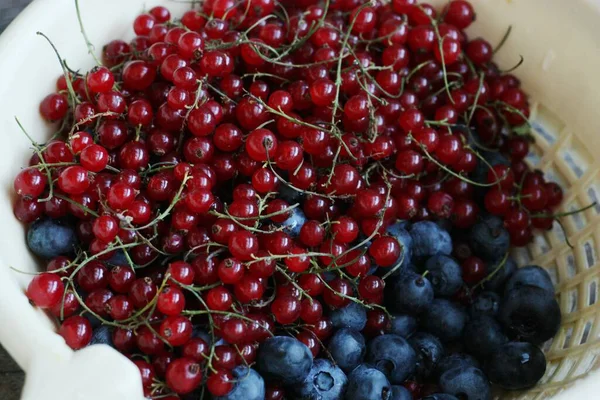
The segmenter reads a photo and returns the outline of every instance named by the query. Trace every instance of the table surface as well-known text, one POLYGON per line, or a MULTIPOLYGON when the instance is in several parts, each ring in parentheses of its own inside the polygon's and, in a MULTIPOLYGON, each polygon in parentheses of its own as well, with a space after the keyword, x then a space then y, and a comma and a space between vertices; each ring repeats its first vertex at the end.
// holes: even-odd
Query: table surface
POLYGON ((25 376, 18 366, 6 352, 3 347, 0 346, 0 399, 5 400, 19 400, 25 376))
MULTIPOLYGON (((0 399, 5 400, 19 400, 25 376, 24 374, 12 359, 0 345, 0 399)), ((0 34, 4 29, 31 0, 0 0, 0 34)))

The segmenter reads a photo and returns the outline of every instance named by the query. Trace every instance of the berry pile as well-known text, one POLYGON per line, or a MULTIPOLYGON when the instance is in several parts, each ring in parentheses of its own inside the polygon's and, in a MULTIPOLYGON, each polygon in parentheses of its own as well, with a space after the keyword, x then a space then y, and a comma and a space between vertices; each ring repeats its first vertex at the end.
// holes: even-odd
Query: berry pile
POLYGON ((35 154, 15 179, 15 217, 28 225, 27 242, 32 252, 47 261, 46 270, 31 280, 26 296, 56 319, 60 334, 73 349, 104 342, 126 355, 140 368, 145 395, 150 398, 243 400, 311 399, 331 400, 490 399, 492 383, 506 389, 532 388, 545 373, 546 359, 538 347, 558 332, 561 316, 549 275, 538 265, 518 269, 509 255, 510 247, 529 244, 534 229, 552 229, 563 190, 523 162, 529 151, 528 99, 515 76, 502 72, 491 60, 495 49, 482 38, 469 39, 464 31, 476 18, 468 1, 452 0, 442 11, 414 1, 310 0, 205 0, 200 10, 191 10, 175 21, 165 7, 156 7, 134 19, 135 38, 130 44, 116 39, 105 46, 98 66, 85 74, 70 70, 65 63, 55 91, 40 103, 41 116, 59 127, 50 142, 33 143, 35 154))

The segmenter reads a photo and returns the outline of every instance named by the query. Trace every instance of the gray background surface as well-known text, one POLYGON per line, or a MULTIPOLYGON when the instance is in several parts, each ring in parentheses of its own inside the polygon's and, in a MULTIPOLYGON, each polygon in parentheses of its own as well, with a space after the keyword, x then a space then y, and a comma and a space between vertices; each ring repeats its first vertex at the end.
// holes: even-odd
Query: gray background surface
MULTIPOLYGON (((18 400, 20 397, 21 389, 23 385, 24 378, 24 374, 0 345, 0 400, 18 400)), ((2 32, 8 25, 31 0, 0 0, 0 32, 2 32)), ((10 321, 3 321, 3 323, 10 323, 10 321)))

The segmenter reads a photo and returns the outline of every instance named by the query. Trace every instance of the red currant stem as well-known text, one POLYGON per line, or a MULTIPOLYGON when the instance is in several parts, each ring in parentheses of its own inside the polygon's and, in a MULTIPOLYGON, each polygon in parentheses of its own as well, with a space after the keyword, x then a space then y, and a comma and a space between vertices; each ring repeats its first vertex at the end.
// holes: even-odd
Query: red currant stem
MULTIPOLYGON (((345 59, 344 52, 348 45, 348 41, 353 27, 355 23, 358 16, 363 9, 371 4, 370 1, 363 4, 355 10, 354 16, 351 20, 348 26, 348 29, 344 36, 343 40, 340 47, 340 50, 337 62, 335 85, 335 95, 332 109, 333 109, 331 121, 330 122, 332 126, 336 126, 336 112, 339 106, 339 99, 342 82, 341 72, 342 68, 342 61, 344 57, 345 59)), ((352 154, 350 151, 347 153, 352 154)))
POLYGON ((240 222, 241 216, 240 218, 232 216, 226 208, 225 213, 221 213, 217 211, 213 210, 208 213, 219 218, 229 219, 233 221, 237 225, 241 228, 248 231, 256 233, 270 233, 278 230, 282 230, 284 228, 277 229, 270 231, 264 230, 256 227, 258 223, 260 216, 254 217, 243 217, 243 218, 247 220, 255 219, 254 226, 249 226, 244 224, 240 222))
MULTIPOLYGON (((380 71, 385 70, 391 70, 393 66, 380 66, 382 67, 374 66, 369 68, 365 68, 361 63, 357 63, 359 70, 367 77, 368 77, 375 86, 382 91, 382 93, 388 97, 393 98, 399 98, 402 94, 403 90, 400 91, 398 95, 394 95, 386 91, 376 80, 368 71, 371 69, 380 71)), ((372 95, 369 90, 364 90, 369 96, 374 98, 378 100, 378 102, 382 103, 383 99, 380 99, 372 95)), ((348 47, 350 54, 356 57, 356 52, 350 47, 348 47)), ((404 79, 402 87, 404 89, 404 79)), ((358 82, 362 85, 359 79, 358 82)))
POLYGON ((488 185, 496 185, 496 183, 501 190, 501 182, 506 178, 509 173, 509 170, 505 171, 505 172, 500 178, 498 175, 496 171, 493 166, 489 163, 489 161, 478 152, 474 149, 471 148, 467 146, 467 147, 471 149, 473 153, 480 161, 484 163, 488 170, 492 172, 496 180, 488 185))
MULTIPOLYGON (((485 75, 481 72, 479 79, 479 85, 474 99, 473 104, 477 106, 478 102, 484 82, 485 75)), ((469 127, 475 112, 476 108, 477 107, 472 107, 468 118, 466 124, 467 127, 469 127)))
MULTIPOLYGON (((103 325, 107 325, 115 327, 123 328, 127 326, 125 326, 118 323, 109 321, 103 318, 90 309, 85 303, 84 301, 76 290, 73 290, 73 293, 76 298, 81 306, 89 313, 99 320, 103 325)), ((72 284, 68 283, 68 287, 72 284)))
POLYGON ((400 267, 403 263, 405 256, 405 252, 403 248, 402 252, 402 256, 400 261, 396 263, 396 265, 385 274, 382 278, 384 281, 400 268, 400 267))
POLYGON ((204 315, 211 314, 224 315, 228 317, 233 318, 232 317, 241 319, 250 322, 255 322, 251 319, 242 314, 234 313, 227 311, 211 310, 207 308, 206 310, 183 310, 181 314, 187 316, 204 315))
POLYGON ((565 241, 569 248, 573 251, 574 247, 570 241, 563 223, 560 219, 555 219, 555 220, 561 229, 565 238, 565 241))
POLYGON ((92 115, 75 123, 71 129, 68 134, 68 138, 70 139, 74 137, 73 134, 74 136, 75 131, 79 130, 80 127, 86 125, 91 122, 93 122, 96 118, 118 116, 119 114, 109 111, 105 111, 107 112, 97 113, 92 115))
POLYGON ((406 81, 410 81, 413 75, 426 66, 431 63, 435 61, 432 60, 428 60, 419 64, 412 69, 405 78, 406 81))
POLYGON ((415 177, 415 174, 403 175, 399 175, 397 174, 393 171, 386 168, 381 162, 377 162, 378 167, 386 174, 398 179, 410 179, 415 177))
POLYGON ((275 120, 273 119, 266 121, 258 126, 256 129, 261 129, 266 127, 270 124, 275 122, 275 120))
POLYGON ((446 90, 448 99, 454 106, 455 102, 450 92, 447 71, 445 63, 445 58, 443 48, 443 42, 446 37, 441 37, 439 31, 437 21, 430 16, 424 9, 421 5, 418 6, 423 13, 429 17, 437 39, 441 58, 441 64, 443 73, 444 83, 446 90))
MULTIPOLYGON (((477 75, 477 70, 472 61, 465 55, 464 51, 460 52, 463 54, 463 59, 467 65, 472 75, 477 75)), ((460 76, 461 78, 463 77, 461 76, 460 76)))
POLYGON ((424 153, 425 153, 426 157, 440 168, 446 172, 463 181, 475 186, 484 187, 488 187, 496 185, 499 182, 486 183, 486 184, 475 182, 468 178, 451 170, 441 163, 437 161, 434 157, 432 157, 423 145, 419 145, 424 153))
POLYGON ((210 285, 201 286, 199 287, 192 285, 185 285, 173 280, 170 281, 173 282, 177 284, 181 287, 189 291, 192 291, 200 293, 222 285, 221 281, 210 285))
POLYGON ((77 16, 81 32, 86 43, 87 49, 88 47, 88 52, 94 59, 97 65, 102 66, 102 62, 98 59, 94 52, 95 48, 89 39, 85 30, 80 11, 79 2, 79 0, 75 0, 75 4, 77 16))
POLYGON ((49 189, 48 196, 42 199, 38 199, 38 202, 44 202, 48 201, 52 198, 53 194, 52 175, 50 170, 44 160, 43 154, 41 150, 41 146, 35 141, 33 139, 27 132, 17 117, 14 118, 21 130, 29 140, 33 147, 34 151, 37 155, 40 161, 40 163, 45 170, 47 178, 49 189))
MULTIPOLYGON (((127 262, 131 268, 135 270, 136 266, 132 259, 127 251, 123 251, 124 254, 127 261, 127 262)), ((121 239, 117 236, 116 238, 116 242, 121 246, 124 245, 124 244, 121 239)))
POLYGON ((198 87, 196 90, 194 102, 192 106, 186 106, 187 112, 185 116, 184 121, 181 128, 178 147, 178 152, 181 152, 184 143, 185 131, 186 123, 192 111, 197 108, 201 104, 200 102, 202 99, 202 104, 208 100, 203 96, 203 85, 205 81, 201 79, 197 79, 198 87))
POLYGON ((510 35, 512 30, 512 25, 509 25, 507 29, 507 30, 497 46, 493 49, 493 54, 497 53, 503 46, 506 42, 510 35))
POLYGON ((233 104, 237 104, 237 102, 232 99, 216 87, 211 84, 207 82, 206 83, 207 87, 219 95, 221 98, 233 103, 233 104))
POLYGON ((355 297, 350 296, 343 293, 339 292, 332 288, 326 280, 321 278, 321 282, 323 283, 325 287, 336 295, 342 298, 347 299, 358 304, 362 305, 367 308, 369 309, 373 309, 373 306, 368 304, 365 302, 355 297))
POLYGON ((509 255, 508 251, 504 256, 500 263, 498 265, 490 274, 475 285, 472 288, 473 291, 479 288, 479 287, 483 287, 484 284, 489 281, 503 268, 507 261, 509 256, 509 255))
POLYGON ((524 61, 524 57, 521 55, 519 55, 520 59, 517 63, 517 64, 507 70, 500 70, 499 72, 503 74, 507 74, 514 71, 520 67, 523 63, 524 61))
MULTIPOLYGON (((322 193, 319 193, 311 191, 301 189, 296 187, 289 182, 287 181, 280 175, 275 171, 271 162, 269 162, 268 165, 271 170, 274 174, 282 183, 286 185, 290 188, 300 193, 302 193, 308 195, 313 195, 321 197, 324 197, 322 193)), ((329 195, 326 197, 333 199, 344 198, 344 196, 341 196, 329 195)))
POLYGON ((282 81, 282 84, 286 84, 290 83, 290 81, 280 76, 264 72, 258 72, 254 73, 247 73, 241 76, 241 79, 243 79, 251 77, 253 82, 257 79, 255 78, 264 77, 268 77, 273 79, 277 79, 282 81))
POLYGON ((55 197, 62 199, 79 208, 89 214, 97 218, 99 215, 98 213, 90 209, 86 206, 75 201, 68 197, 61 194, 56 194, 55 197))
POLYGON ((519 116, 525 120, 525 125, 526 123, 529 128, 531 127, 531 123, 530 123, 528 118, 519 110, 515 108, 504 102, 498 101, 495 102, 491 104, 496 108, 501 108, 511 112, 512 113, 518 114, 519 116))
POLYGON ((374 163, 370 165, 361 175, 365 181, 369 186, 370 183, 370 177, 373 171, 379 167, 380 166, 376 163, 374 163))
MULTIPOLYGON (((329 187, 331 185, 331 181, 334 175, 335 167, 337 164, 338 159, 341 151, 341 146, 338 145, 336 152, 332 161, 332 167, 330 173, 328 174, 328 178, 326 182, 325 187, 329 187)), ((335 190, 331 192, 331 194, 335 194, 335 190)))
POLYGON ((228 247, 225 245, 214 242, 209 243, 204 244, 194 247, 187 252, 186 253, 183 258, 186 262, 188 260, 191 255, 195 254, 196 251, 202 248, 206 247, 206 252, 210 254, 210 248, 214 246, 219 248, 217 250, 213 252, 215 255, 221 253, 228 247))
POLYGON ((152 173, 160 172, 161 171, 174 169, 176 165, 170 162, 160 162, 150 166, 150 167, 140 173, 141 177, 146 177, 150 175, 152 173))
POLYGON ((66 81, 67 88, 72 105, 81 103, 76 94, 72 84, 71 77, 65 62, 60 55, 57 49, 53 43, 46 35, 41 32, 37 32, 36 34, 45 38, 50 45, 53 49, 58 59, 66 81))
POLYGON ((170 213, 180 199, 187 182, 191 177, 187 172, 186 173, 177 192, 175 196, 167 208, 152 221, 145 225, 141 227, 133 228, 124 228, 130 230, 143 230, 147 228, 151 227, 155 225, 160 221, 168 217, 170 213))
POLYGON ((549 218, 556 219, 562 217, 578 214, 596 206, 598 202, 594 202, 592 203, 579 209, 567 212, 557 213, 554 214, 542 213, 533 214, 529 217, 534 218, 549 218))
MULTIPOLYGON (((446 89, 447 88, 443 87, 441 88, 432 94, 428 96, 428 98, 432 98, 433 97, 438 96, 446 90, 446 89)), ((461 83, 457 81, 453 81, 449 83, 448 87, 452 89, 456 87, 462 86, 461 85, 461 83)))
POLYGON ((301 294, 303 296, 309 299, 309 301, 312 306, 313 302, 313 298, 299 285, 298 284, 294 278, 289 275, 285 269, 279 266, 276 266, 276 270, 284 276, 301 294))
POLYGON ((251 265, 258 262, 265 261, 285 259, 293 258, 308 257, 329 257, 333 255, 329 253, 311 252, 306 253, 298 254, 273 255, 269 253, 269 256, 262 257, 258 257, 254 256, 252 260, 247 262, 246 265, 251 265))

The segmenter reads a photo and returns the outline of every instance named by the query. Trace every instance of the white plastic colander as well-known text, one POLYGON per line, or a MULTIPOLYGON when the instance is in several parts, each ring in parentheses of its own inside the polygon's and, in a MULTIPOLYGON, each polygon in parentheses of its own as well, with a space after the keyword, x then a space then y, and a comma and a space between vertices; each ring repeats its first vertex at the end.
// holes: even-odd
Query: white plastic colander
MULTIPOLYGON (((47 43, 34 33, 40 30, 51 38, 71 67, 84 69, 94 66, 78 27, 73 0, 37 0, 32 3, 0 37, 0 108, 0 222, 0 342, 28 374, 22 399, 100 400, 143 399, 138 369, 124 357, 108 347, 96 346, 74 353, 66 346, 47 317, 30 306, 23 292, 32 276, 12 271, 10 267, 35 273, 39 265, 25 247, 24 227, 12 216, 13 178, 27 162, 29 142, 20 132, 14 120, 17 115, 32 137, 42 142, 52 131, 38 115, 39 101, 52 90, 61 71, 58 61, 47 43)), ((563 186, 566 192, 563 211, 575 210, 600 199, 600 4, 600 0, 472 0, 478 19, 469 30, 470 37, 483 36, 493 44, 499 42, 510 25, 514 29, 496 58, 501 67, 511 67, 523 56, 526 62, 515 72, 531 97, 535 144, 527 160, 563 186)), ((541 399, 600 399, 600 361, 600 205, 582 213, 562 218, 565 232, 556 224, 554 230, 537 234, 534 244, 515 253, 520 265, 535 263, 547 268, 554 280, 563 315, 563 324, 556 338, 544 347, 548 360, 547 373, 540 384, 527 392, 502 393, 500 399, 541 399), (573 250, 566 243, 565 234, 573 245, 573 250)), ((99 46, 113 39, 133 37, 131 24, 137 14, 157 4, 167 5, 175 15, 181 15, 190 4, 155 0, 81 0, 81 11, 90 40, 99 46)), ((438 6, 445 1, 429 1, 438 6)))

